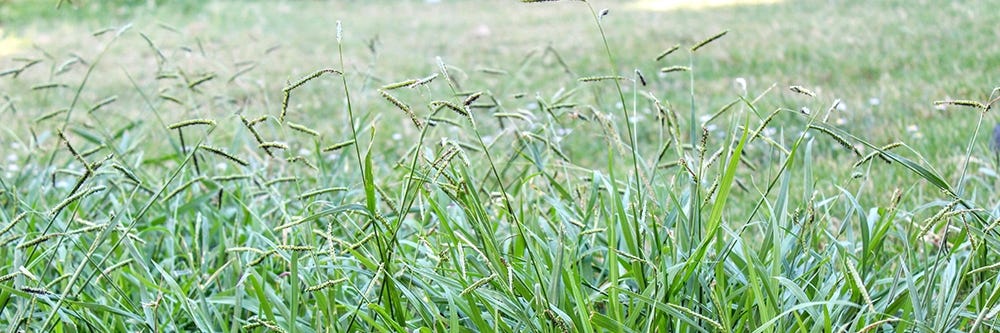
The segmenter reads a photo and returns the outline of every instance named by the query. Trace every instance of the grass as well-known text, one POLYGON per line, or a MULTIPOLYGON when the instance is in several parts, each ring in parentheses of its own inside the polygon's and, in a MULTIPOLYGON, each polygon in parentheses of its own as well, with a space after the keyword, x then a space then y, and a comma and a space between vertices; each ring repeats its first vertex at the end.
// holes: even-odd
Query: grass
POLYGON ((995 107, 998 96, 991 13, 988 4, 973 1, 937 4, 795 2, 661 11, 640 10, 631 3, 400 2, 395 4, 342 2, 235 3, 220 1, 201 4, 119 4, 120 16, 100 17, 88 6, 45 10, 17 1, 2 9, 11 55, 0 58, 4 157, 0 194, 0 325, 10 331, 271 331, 294 332, 385 331, 736 331, 985 331, 997 329, 997 162, 987 146, 993 114, 964 99, 995 107), (36 22, 14 13, 39 12, 36 22))

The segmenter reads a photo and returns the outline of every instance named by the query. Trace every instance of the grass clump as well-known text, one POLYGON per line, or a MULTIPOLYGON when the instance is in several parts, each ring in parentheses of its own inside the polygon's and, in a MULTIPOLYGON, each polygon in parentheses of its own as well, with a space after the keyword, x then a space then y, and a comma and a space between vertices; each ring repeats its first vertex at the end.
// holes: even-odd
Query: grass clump
POLYGON ((618 13, 575 2, 533 5, 589 9, 590 37, 600 42, 603 53, 583 55, 593 66, 574 68, 575 58, 549 45, 507 66, 493 64, 466 72, 469 60, 430 59, 418 72, 377 72, 378 43, 369 42, 370 68, 350 53, 357 35, 336 24, 336 59, 290 83, 252 70, 248 62, 222 69, 190 60, 194 55, 167 38, 120 28, 83 67, 53 66, 53 74, 76 75, 65 88, 47 87, 53 78, 33 72, 44 66, 21 66, 2 79, 13 95, 1 112, 19 118, 4 137, 15 152, 0 181, 0 326, 27 331, 561 331, 763 332, 768 331, 982 331, 997 329, 997 212, 986 199, 997 174, 966 172, 973 166, 997 169, 979 158, 979 130, 1000 89, 983 101, 944 98, 939 105, 969 107, 980 114, 955 174, 942 172, 902 139, 883 144, 829 121, 841 102, 820 89, 788 84, 796 99, 782 99, 781 89, 741 87, 719 99, 706 97, 704 56, 724 49, 738 29, 680 42, 650 46, 648 55, 626 55, 607 25, 618 13), (122 68, 125 85, 90 80, 114 54, 118 42, 156 54, 147 68, 122 68), (687 64, 664 67, 658 77, 643 77, 641 69, 687 55, 687 64), (854 174, 839 179, 822 157, 831 157, 854 174), (247 80, 278 81, 248 94, 247 80), (646 60, 622 73, 623 57, 646 60), (551 81, 530 79, 548 71, 557 72, 551 81), (56 114, 9 111, 28 107, 56 114), (127 106, 145 110, 135 115, 120 111, 127 106), (877 157, 891 164, 867 163, 877 157), (682 86, 682 94, 664 92, 682 86))

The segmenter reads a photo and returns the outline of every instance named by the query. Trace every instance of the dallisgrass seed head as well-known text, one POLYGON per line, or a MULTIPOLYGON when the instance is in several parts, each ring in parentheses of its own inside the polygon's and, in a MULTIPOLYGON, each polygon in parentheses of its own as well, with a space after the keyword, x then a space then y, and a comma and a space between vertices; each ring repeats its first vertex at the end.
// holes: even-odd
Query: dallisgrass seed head
POLYGON ((959 204, 962 200, 954 200, 947 205, 940 209, 939 211, 929 218, 923 221, 923 225, 920 230, 916 235, 918 238, 923 236, 935 225, 959 204))
POLYGON ((18 289, 23 292, 37 296, 43 297, 47 297, 56 295, 54 293, 43 288, 40 288, 23 286, 18 289))
POLYGON ((304 125, 291 122, 287 122, 287 125, 292 129, 299 132, 307 134, 311 136, 317 137, 321 135, 320 134, 319 132, 304 125))
POLYGON ((451 76, 447 65, 446 65, 441 57, 436 58, 439 68, 440 72, 444 77, 449 86, 454 90, 460 90, 461 88, 457 81, 451 76))
POLYGON ((186 120, 175 123, 168 126, 168 129, 172 130, 190 126, 203 125, 212 127, 216 126, 216 122, 214 120, 206 119, 189 119, 191 120, 186 120))
POLYGON ((489 276, 478 280, 463 290, 460 294, 460 296, 465 296, 475 290, 483 286, 491 281, 497 277, 497 273, 494 273, 489 276))
POLYGON ((283 89, 284 92, 289 92, 318 77, 324 74, 331 74, 342 75, 341 71, 329 68, 321 69, 314 72, 307 76, 306 76, 295 82, 290 84, 283 89))
POLYGON ((267 253, 268 251, 261 250, 256 248, 248 247, 232 247, 227 249, 226 248, 226 252, 252 252, 259 255, 263 255, 267 253))
POLYGON ((335 280, 329 280, 317 285, 311 286, 305 289, 306 292, 315 292, 320 291, 343 283, 349 280, 345 277, 334 279, 335 280))
POLYGON ((354 139, 334 144, 326 147, 322 149, 322 152, 329 152, 338 150, 346 147, 351 145, 355 143, 354 139))
POLYGON ((460 107, 450 102, 441 100, 438 100, 430 102, 431 107, 434 109, 446 108, 460 115, 468 117, 469 113, 464 107, 460 107))
POLYGON ((665 50, 658 55, 655 59, 655 61, 659 61, 676 51, 680 48, 680 44, 675 44, 675 45, 665 50))
POLYGON ((282 333, 287 332, 275 323, 271 321, 265 320, 255 316, 249 319, 247 324, 242 327, 243 331, 248 331, 259 327, 263 327, 271 331, 282 333))
POLYGON ((129 170, 125 167, 118 163, 112 163, 111 167, 116 170, 124 176, 129 180, 136 184, 140 184, 142 183, 133 172, 129 170))
POLYGON ((47 84, 42 84, 33 86, 32 85, 31 90, 42 90, 58 88, 69 88, 69 85, 61 83, 45 83, 47 84))
POLYGON ((269 187, 275 184, 287 182, 294 182, 299 180, 299 178, 294 176, 289 176, 287 177, 282 177, 273 179, 268 181, 264 183, 264 187, 269 187))
POLYGON ((186 103, 174 96, 170 95, 166 93, 161 93, 158 97, 165 100, 169 101, 181 106, 186 106, 186 103))
POLYGON ((463 105, 468 106, 470 105, 481 97, 483 93, 482 91, 478 91, 478 92, 473 93, 466 97, 467 98, 463 101, 463 105))
POLYGON ((55 117, 69 111, 69 108, 62 108, 60 109, 46 113, 40 116, 35 118, 34 121, 36 124, 55 117))
POLYGON ((315 247, 309 246, 297 245, 293 245, 281 244, 283 245, 279 245, 275 248, 278 250, 281 250, 299 252, 306 252, 313 251, 315 247))
POLYGON ((418 129, 422 129, 424 126, 423 122, 413 113, 409 106, 387 92, 383 90, 379 90, 379 92, 383 97, 385 99, 408 115, 413 123, 418 129))
POLYGON ((186 182, 179 186, 175 189, 167 194, 163 199, 163 202, 168 202, 174 197, 194 184, 202 181, 207 178, 204 176, 199 176, 186 182))
POLYGON ((903 142, 896 142, 880 147, 880 149, 872 152, 866 155, 852 166, 856 168, 866 163, 876 156, 880 158, 883 162, 888 163, 892 163, 882 152, 886 151, 902 146, 903 142))
POLYGON ((624 77, 613 75, 604 75, 600 76, 592 76, 582 77, 577 80, 580 82, 595 82, 611 80, 624 80, 624 77))
POLYGON ((646 80, 639 69, 635 69, 635 73, 638 80, 641 84, 642 86, 646 86, 647 84, 646 80))
POLYGON ((13 227, 27 216, 27 212, 22 212, 16 216, 7 224, 1 229, 0 230, 0 236, 4 235, 4 234, 13 229, 13 227))
POLYGON ((503 76, 504 75, 510 74, 506 71, 501 69, 489 68, 480 67, 475 70, 486 74, 503 76))
POLYGON ((39 244, 56 238, 65 236, 67 234, 61 233, 50 233, 35 238, 22 243, 16 246, 16 249, 20 250, 25 248, 32 247, 39 244))
POLYGON ((109 276, 109 274, 117 270, 129 265, 135 261, 131 258, 129 258, 125 260, 109 267, 103 270, 102 271, 100 276, 109 276))
POLYGON ((700 49, 717 40, 724 36, 728 33, 728 30, 725 30, 704 40, 698 43, 691 47, 690 52, 695 52, 700 49))
POLYGON ((382 186, 375 184, 375 188, 379 196, 379 198, 385 205, 389 207, 390 212, 395 215, 399 213, 397 209, 398 205, 396 201, 384 190, 382 186))
POLYGON ((66 198, 50 210, 50 216, 56 216, 64 208, 73 202, 89 195, 105 190, 107 187, 102 185, 89 188, 83 191, 76 192, 76 193, 66 198))
POLYGON ((17 240, 23 238, 23 235, 12 235, 5 238, 0 238, 0 247, 5 247, 17 240))
POLYGON ((415 88, 421 86, 426 85, 431 82, 439 76, 438 72, 428 76, 417 80, 407 87, 412 88, 410 89, 415 88))
POLYGON ((970 107, 979 109, 984 110, 988 110, 987 106, 982 103, 977 101, 967 100, 945 100, 941 101, 935 101, 934 104, 937 105, 950 105, 957 106, 970 107))
POLYGON ((350 252, 355 250, 361 247, 375 236, 375 233, 369 233, 363 238, 357 242, 355 243, 349 244, 349 245, 345 250, 345 251, 350 252))
POLYGON ((270 250, 265 252, 259 256, 254 260, 247 263, 247 267, 252 267, 256 266, 260 264, 266 259, 272 255, 278 253, 274 250, 270 250))
POLYGON ((209 81, 215 78, 216 77, 214 73, 210 73, 201 76, 193 80, 188 83, 188 88, 194 90, 197 86, 209 81))
POLYGON ((18 271, 16 271, 14 272, 1 276, 0 277, 0 283, 5 283, 3 282, 10 281, 22 273, 18 271))
POLYGON ((236 66, 242 67, 237 71, 233 74, 230 77, 227 81, 227 83, 232 83, 237 79, 243 75, 249 72, 257 67, 257 63, 251 63, 249 64, 238 65, 236 66))
POLYGON ((831 137, 845 148, 853 152, 857 156, 862 156, 861 152, 854 146, 849 143, 846 139, 824 127, 819 126, 810 124, 809 129, 817 130, 831 137))
POLYGON ((269 116, 264 115, 254 119, 250 120, 249 120, 241 115, 242 119, 243 119, 247 126, 253 127, 261 123, 266 120, 269 116))
POLYGON ((58 66, 54 71, 54 75, 57 76, 67 72, 71 69, 73 65, 77 64, 82 62, 82 59, 78 57, 73 57, 65 61, 58 66))
POLYGON ((249 163, 245 160, 224 151, 224 150, 214 147, 202 144, 197 147, 199 148, 208 151, 214 154, 225 158, 244 167, 248 167, 249 163))
POLYGON ((440 123, 441 123, 447 124, 455 127, 462 127, 462 124, 461 124, 454 120, 448 118, 438 117, 432 117, 428 119, 428 124, 431 126, 436 126, 440 123))
POLYGON ((717 176, 708 190, 705 195, 702 204, 704 206, 708 204, 718 189, 720 181, 720 177, 717 176))
POLYGON ((250 175, 246 174, 236 174, 234 175, 215 176, 210 179, 214 182, 228 182, 240 180, 250 179, 250 175))
POLYGON ((96 231, 102 230, 107 227, 107 224, 99 224, 95 225, 92 225, 82 228, 69 231, 64 234, 66 235, 74 235, 93 232, 96 231))
MULTIPOLYGON (((105 149, 106 147, 102 144, 81 152, 80 153, 81 157, 87 158, 88 157, 100 151, 105 149)), ((96 170, 99 166, 98 164, 103 162, 101 161, 97 161, 99 162, 96 162, 91 165, 91 169, 95 169, 96 170)))
POLYGON ((544 313, 549 321, 550 322, 559 329, 560 332, 565 333, 571 332, 569 325, 558 316, 555 312, 550 309, 545 309, 544 313))
POLYGON ((258 147, 262 149, 277 149, 288 150, 289 148, 290 147, 286 144, 281 142, 265 142, 258 145, 258 147))
POLYGON ((307 192, 302 194, 297 197, 298 200, 302 200, 306 199, 323 194, 335 192, 347 191, 348 189, 345 187, 328 187, 307 192))
POLYGON ((699 182, 699 178, 697 174, 689 165, 686 158, 682 158, 678 160, 678 164, 683 167, 690 177, 692 182, 697 183, 699 182))
POLYGON ((808 89, 801 86, 795 85, 789 86, 789 90, 795 93, 802 94, 811 97, 815 97, 816 95, 815 93, 808 89))
POLYGON ((498 112, 491 115, 500 119, 512 118, 521 120, 529 123, 533 120, 524 114, 517 112, 498 112))
POLYGON ((875 308, 869 292, 868 291, 863 281, 854 264, 851 260, 845 260, 845 264, 856 286, 860 291, 867 305, 870 312, 878 312, 875 308))
POLYGON ((385 91, 392 90, 404 87, 408 87, 413 85, 417 83, 419 81, 416 79, 410 79, 408 80, 402 81, 388 84, 381 87, 380 89, 385 91))
POLYGON ((61 131, 57 131, 58 135, 65 144, 67 148, 74 157, 85 167, 88 172, 92 172, 93 171, 90 166, 90 163, 81 155, 77 151, 72 145, 67 138, 64 133, 60 130, 61 131))
POLYGON ((660 71, 662 73, 670 73, 674 72, 691 71, 690 67, 685 66, 681 66, 677 65, 679 66, 672 66, 661 68, 660 71))
POLYGON ((343 75, 343 72, 333 69, 328 68, 319 70, 295 82, 290 84, 283 89, 282 110, 279 118, 279 122, 283 122, 287 114, 288 104, 291 91, 320 76, 327 73, 339 75, 343 75))
POLYGON ((140 35, 146 42, 148 47, 150 47, 157 55, 159 63, 163 63, 167 59, 163 52, 159 49, 155 43, 144 33, 140 31, 140 35))

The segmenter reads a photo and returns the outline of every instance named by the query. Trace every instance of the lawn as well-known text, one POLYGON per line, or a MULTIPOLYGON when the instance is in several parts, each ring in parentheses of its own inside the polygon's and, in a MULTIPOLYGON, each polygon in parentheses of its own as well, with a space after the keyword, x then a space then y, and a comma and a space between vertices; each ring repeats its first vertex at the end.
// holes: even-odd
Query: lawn
POLYGON ((990 149, 1000 84, 1000 14, 989 1, 549 1, 534 3, 511 1, 47 1, 9 0, 0 2, 0 172, 0 326, 6 331, 227 331, 231 332, 452 331, 778 332, 797 331, 989 331, 999 329, 998 154, 990 149))

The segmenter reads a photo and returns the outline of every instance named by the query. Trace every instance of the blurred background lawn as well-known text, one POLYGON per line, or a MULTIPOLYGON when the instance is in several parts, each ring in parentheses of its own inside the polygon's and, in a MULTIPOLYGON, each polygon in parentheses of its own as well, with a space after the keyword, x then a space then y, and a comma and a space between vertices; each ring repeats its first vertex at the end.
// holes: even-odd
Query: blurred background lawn
MULTIPOLYGON (((546 95, 574 86, 580 76, 607 74, 601 43, 582 4, 571 1, 527 4, 515 1, 154 1, 63 1, 57 11, 56 1, 6 0, 0 6, 0 69, 17 68, 27 61, 42 59, 43 63, 23 72, 16 81, 0 80, 0 90, 20 107, 18 113, 7 113, 21 124, 60 107, 44 96, 34 98, 30 87, 52 81, 75 86, 82 77, 83 70, 55 72, 78 57, 78 67, 94 58, 108 37, 92 33, 129 24, 141 34, 128 34, 110 48, 83 97, 91 102, 132 88, 128 75, 141 82, 166 71, 181 71, 190 76, 212 72, 220 77, 205 85, 228 103, 185 107, 206 116, 230 114, 241 107, 275 114, 283 85, 290 80, 336 63, 335 20, 344 21, 347 67, 363 74, 357 82, 369 87, 435 72, 437 56, 459 69, 470 86, 483 86, 513 94, 546 95), (476 70, 495 69, 517 74, 503 80, 476 70), (518 72, 520 65, 538 55, 542 65, 518 72), (178 61, 164 62, 156 52, 178 61)), ((690 107, 687 76, 656 76, 661 66, 694 65, 697 112, 704 117, 731 101, 739 93, 733 82, 742 77, 751 96, 775 87, 759 105, 766 112, 779 107, 823 111, 839 99, 842 103, 830 121, 879 145, 902 140, 938 165, 944 174, 955 176, 977 118, 976 111, 934 106, 933 101, 952 99, 985 100, 1000 81, 1000 42, 1000 13, 987 1, 737 1, 595 1, 595 7, 611 10, 603 23, 623 74, 639 69, 652 81, 649 89, 682 111, 690 107), (679 53, 655 62, 656 55, 675 44, 688 45, 727 28, 730 34, 692 60, 679 53), (792 84, 816 91, 816 98, 808 101, 785 89, 792 84)), ((328 115, 331 102, 341 99, 315 91, 300 98, 302 121, 324 130, 340 127, 321 120, 328 115)), ((852 159, 832 142, 817 158, 837 178, 849 177, 852 159)), ((985 135, 975 144, 981 167, 990 167, 985 135)), ((135 112, 142 108, 140 98, 122 96, 118 108, 135 112)), ((2 140, 25 136, 26 126, 9 125, 2 140)), ((899 180, 890 170, 885 181, 899 180)), ((987 128, 997 120, 988 114, 987 128)), ((368 105, 370 97, 361 97, 361 105, 368 105)))

